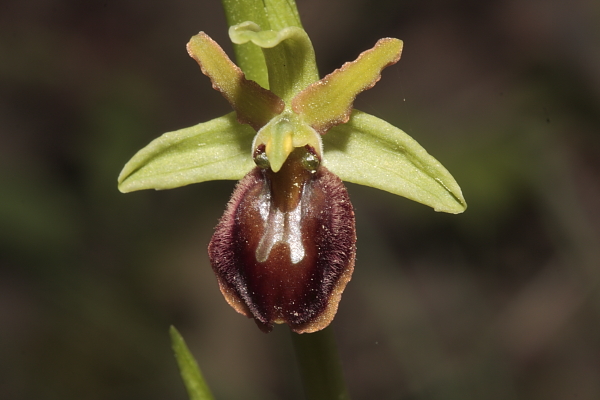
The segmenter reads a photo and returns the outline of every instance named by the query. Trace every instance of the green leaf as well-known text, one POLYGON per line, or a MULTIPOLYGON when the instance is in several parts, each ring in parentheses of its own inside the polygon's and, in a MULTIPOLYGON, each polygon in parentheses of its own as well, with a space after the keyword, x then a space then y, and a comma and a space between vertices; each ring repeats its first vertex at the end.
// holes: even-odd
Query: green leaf
POLYGON ((175 327, 171 326, 170 331, 172 346, 179 367, 180 373, 186 387, 190 400, 213 400, 213 397, 208 386, 205 381, 199 368, 197 363, 191 354, 184 340, 175 327))
POLYGON ((343 180, 384 190, 410 199, 432 207, 437 211, 452 213, 462 213, 467 207, 459 186, 447 170, 412 138, 401 130, 380 119, 368 114, 355 110, 348 123, 334 127, 323 137, 324 154, 324 165, 343 180))
POLYGON ((292 102, 293 111, 302 116, 304 121, 313 127, 317 132, 324 134, 332 127, 348 121, 350 117, 354 100, 359 93, 372 87, 381 77, 382 69, 397 62, 400 58, 403 44, 401 40, 389 38, 379 40, 373 48, 362 53, 355 61, 346 63, 339 69, 328 75, 319 81, 312 84, 297 95, 292 102))
POLYGON ((118 179, 120 192, 127 192, 145 189, 169 189, 195 183, 212 180, 239 180, 255 166, 250 153, 253 138, 255 134, 253 129, 236 121, 235 113, 230 113, 224 116, 187 128, 163 134, 137 153, 124 167, 118 179))

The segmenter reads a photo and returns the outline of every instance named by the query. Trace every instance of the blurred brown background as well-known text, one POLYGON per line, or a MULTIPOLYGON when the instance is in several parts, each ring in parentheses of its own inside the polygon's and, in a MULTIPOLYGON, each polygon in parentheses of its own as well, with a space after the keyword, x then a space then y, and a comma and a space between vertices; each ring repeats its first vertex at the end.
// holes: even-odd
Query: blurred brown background
MULTIPOLYGON (((348 185, 356 210, 359 240, 356 272, 346 291, 334 326, 353 399, 600 399, 600 245, 600 3, 594 0, 414 1, 384 0, 297 0, 304 24, 315 45, 321 74, 328 73, 387 35, 405 40, 401 62, 385 71, 381 83, 358 98, 357 108, 389 120, 414 137, 450 170, 462 187, 470 208, 462 215, 443 215, 404 199, 369 188, 348 185)), ((8 0, 0 4, 0 394, 1 399, 186 399, 167 338, 170 323, 177 326, 189 343, 218 399, 302 399, 286 328, 263 335, 250 320, 236 314, 223 300, 207 260, 206 246, 235 182, 210 182, 169 191, 120 194, 116 188, 117 174, 132 154, 161 133, 195 124, 228 112, 230 108, 184 50, 188 39, 202 29, 230 50, 219 0, 154 2, 150 1, 8 0)))

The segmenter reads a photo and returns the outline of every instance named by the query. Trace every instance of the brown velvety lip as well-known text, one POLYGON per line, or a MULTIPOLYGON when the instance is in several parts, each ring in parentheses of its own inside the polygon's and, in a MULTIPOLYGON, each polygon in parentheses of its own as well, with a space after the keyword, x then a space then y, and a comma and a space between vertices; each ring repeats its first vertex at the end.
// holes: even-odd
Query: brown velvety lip
POLYGON ((330 323, 336 313, 342 292, 351 278, 354 264, 356 240, 354 214, 347 192, 341 180, 321 165, 315 172, 303 169, 299 160, 305 150, 300 148, 292 153, 280 171, 276 174, 268 169, 255 168, 239 182, 209 245, 209 255, 223 294, 230 305, 241 314, 254 318, 261 330, 269 332, 274 323, 286 323, 297 333, 313 332, 324 328, 330 323))

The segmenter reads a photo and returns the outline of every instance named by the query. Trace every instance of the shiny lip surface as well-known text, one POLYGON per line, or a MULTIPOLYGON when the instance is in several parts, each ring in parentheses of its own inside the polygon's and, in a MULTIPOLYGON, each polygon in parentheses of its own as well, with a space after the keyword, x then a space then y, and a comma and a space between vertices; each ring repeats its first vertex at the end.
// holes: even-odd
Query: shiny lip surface
POLYGON ((312 171, 305 168, 301 162, 304 148, 297 148, 278 173, 256 167, 238 185, 209 245, 209 254, 223 293, 228 302, 239 312, 254 319, 263 331, 271 331, 273 323, 288 323, 295 332, 311 332, 327 326, 335 314, 341 294, 352 274, 355 251, 354 213, 343 183, 323 166, 312 171))

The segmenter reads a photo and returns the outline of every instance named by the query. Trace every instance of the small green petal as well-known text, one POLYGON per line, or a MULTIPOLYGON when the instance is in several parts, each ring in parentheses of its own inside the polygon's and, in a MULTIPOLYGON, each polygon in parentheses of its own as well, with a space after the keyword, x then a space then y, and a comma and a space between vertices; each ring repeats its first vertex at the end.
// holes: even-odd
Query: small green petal
POLYGON ((347 122, 350 117, 354 100, 359 93, 372 87, 379 81, 382 69, 397 62, 400 58, 403 44, 399 39, 386 38, 378 41, 373 48, 362 53, 355 61, 346 63, 339 69, 328 75, 321 80, 312 84, 294 98, 292 104, 293 111, 303 116, 305 121, 322 135, 333 126, 347 122))
POLYGON ((262 48, 264 53, 269 77, 269 87, 271 91, 287 102, 306 87, 312 83, 318 80, 318 74, 313 47, 308 35, 302 28, 295 26, 286 27, 277 31, 273 30, 261 30, 260 26, 253 22, 247 21, 229 28, 229 34, 233 43, 240 44, 251 42, 262 48))
POLYGON ((239 180, 254 167, 250 151, 255 133, 253 129, 236 121, 235 113, 231 113, 219 118, 187 128, 163 134, 137 153, 124 167, 118 179, 120 192, 128 192, 145 189, 169 189, 210 180, 239 180))
POLYGON ((222 93, 236 111, 239 122, 251 125, 255 130, 259 129, 275 116, 283 111, 284 103, 280 98, 268 90, 263 88, 255 82, 246 79, 243 72, 232 62, 220 46, 203 32, 191 38, 187 46, 190 56, 196 60, 200 66, 203 73, 211 79, 214 88, 222 93))
POLYGON ((332 128, 323 138, 325 152, 324 165, 343 180, 384 190, 410 199, 432 207, 437 211, 452 213, 462 213, 467 207, 459 186, 447 170, 412 138, 401 130, 380 119, 368 114, 355 110, 348 123, 332 128))

